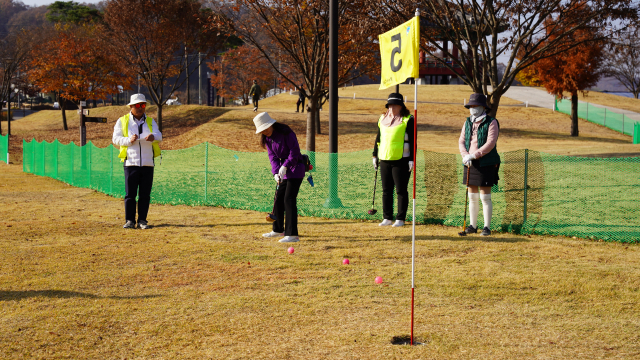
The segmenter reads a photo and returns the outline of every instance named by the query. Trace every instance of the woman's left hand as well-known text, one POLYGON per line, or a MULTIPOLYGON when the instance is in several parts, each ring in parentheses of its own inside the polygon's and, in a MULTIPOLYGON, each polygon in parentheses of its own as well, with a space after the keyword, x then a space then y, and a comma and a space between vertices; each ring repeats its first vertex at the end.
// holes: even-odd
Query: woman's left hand
POLYGON ((278 172, 278 174, 281 178, 285 178, 284 177, 286 173, 287 169, 285 166, 281 166, 281 167, 278 172))
POLYGON ((409 172, 411 172, 413 168, 414 163, 413 161, 409 161, 408 163, 409 167, 409 172))

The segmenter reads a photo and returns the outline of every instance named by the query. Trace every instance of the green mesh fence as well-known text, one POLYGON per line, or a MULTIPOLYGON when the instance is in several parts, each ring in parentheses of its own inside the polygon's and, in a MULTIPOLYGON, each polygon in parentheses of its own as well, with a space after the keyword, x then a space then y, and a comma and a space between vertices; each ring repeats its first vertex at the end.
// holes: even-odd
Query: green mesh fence
MULTIPOLYGON (((636 121, 629 118, 622 114, 616 113, 605 108, 595 106, 589 103, 579 102, 578 105, 578 117, 593 123, 599 124, 626 135, 634 136, 635 125, 636 121)), ((569 115, 571 114, 571 100, 556 99, 556 110, 569 115)))
MULTIPOLYGON (((533 151, 520 150, 501 154, 500 183, 493 188, 492 197, 494 207, 492 229, 523 234, 543 234, 572 236, 610 241, 635 242, 640 241, 640 201, 640 158, 581 158, 551 155, 533 151)), ((275 187, 266 153, 246 153, 224 149, 206 143, 188 149, 163 151, 162 161, 157 158, 152 195, 153 203, 219 206, 265 212, 271 211, 275 187)), ((309 153, 315 168, 312 172, 314 188, 304 181, 298 197, 299 213, 304 216, 374 220, 381 220, 382 210, 372 216, 366 212, 371 208, 375 172, 371 165, 370 150, 343 154, 309 153)), ((124 197, 124 172, 115 147, 98 148, 89 142, 83 149, 73 144, 63 145, 55 141, 51 143, 30 141, 23 144, 23 164, 25 172, 55 178, 75 186, 89 188, 117 197, 124 197)), ((462 182, 461 156, 418 150, 417 157, 416 222, 459 226, 463 225, 465 188, 462 182)), ((375 206, 380 207, 382 193, 379 180, 375 206)), ((479 225, 483 225, 482 208, 479 215, 479 225)))
POLYGON ((7 165, 9 161, 9 153, 8 149, 9 143, 8 144, 9 139, 9 135, 0 135, 0 162, 5 162, 7 165))

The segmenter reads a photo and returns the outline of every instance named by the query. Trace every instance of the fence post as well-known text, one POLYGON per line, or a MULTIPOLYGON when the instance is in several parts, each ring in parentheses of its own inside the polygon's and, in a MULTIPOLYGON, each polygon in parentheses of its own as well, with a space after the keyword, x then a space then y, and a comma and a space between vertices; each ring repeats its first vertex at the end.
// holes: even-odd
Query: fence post
POLYGON ((110 160, 109 158, 110 165, 109 190, 109 194, 112 195, 113 195, 113 152, 114 146, 112 145, 110 145, 110 160))
POLYGON ((32 138, 32 163, 31 172, 32 174, 36 174, 35 167, 35 138, 32 138))
POLYGON ((524 196, 523 217, 523 226, 527 219, 527 207, 528 175, 528 149, 525 149, 524 170, 524 196))
POLYGON ((625 122, 624 119, 625 121, 625 116, 626 115, 622 114, 622 134, 624 135, 625 122))
MULTIPOLYGON (((90 145, 84 145, 87 147, 88 153, 88 178, 89 188, 92 188, 91 177, 91 157, 92 151, 90 145)), ((92 146, 92 143, 91 144, 92 146)))
POLYGON ((73 185, 74 183, 74 148, 75 144, 72 142, 71 142, 69 147, 70 149, 70 171, 71 179, 70 184, 73 185))
POLYGON ((57 138, 55 141, 55 158, 54 156, 55 162, 55 178, 59 180, 58 173, 58 166, 59 148, 58 150, 59 144, 58 146, 59 142, 57 138))
POLYGON ((589 104, 587 101, 586 106, 586 113, 585 120, 589 121, 587 120, 589 120, 588 116, 588 112, 589 104))
POLYGON ((640 124, 639 122, 635 122, 637 123, 634 123, 634 131, 632 144, 640 144, 640 124))
POLYGON ((204 200, 207 204, 208 182, 208 142, 206 142, 205 145, 205 175, 204 194, 204 200))
POLYGON ((41 176, 46 176, 46 166, 45 168, 46 163, 45 158, 46 160, 46 154, 45 150, 46 146, 46 143, 43 139, 42 146, 42 172, 41 176))

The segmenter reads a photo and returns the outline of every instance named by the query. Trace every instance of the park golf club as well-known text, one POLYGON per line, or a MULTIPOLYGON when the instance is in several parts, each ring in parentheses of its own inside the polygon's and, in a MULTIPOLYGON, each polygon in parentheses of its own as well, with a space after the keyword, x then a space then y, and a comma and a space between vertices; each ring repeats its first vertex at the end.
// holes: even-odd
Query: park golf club
POLYGON ((375 193, 377 185, 377 176, 379 164, 376 168, 374 180, 374 188, 373 193, 372 208, 368 212, 369 215, 373 215, 377 213, 377 211, 375 208, 375 193))
POLYGON ((266 217, 266 221, 271 222, 273 222, 277 220, 277 218, 275 214, 275 206, 277 199, 277 194, 279 187, 279 183, 280 185, 279 181, 276 186, 276 189, 274 197, 274 201, 272 209, 272 212, 267 215, 266 217))
POLYGON ((470 177, 470 166, 471 165, 467 166, 466 189, 465 196, 465 204, 464 208, 465 208, 464 216, 463 231, 458 233, 459 236, 466 236, 467 234, 465 230, 466 228, 466 217, 467 213, 468 197, 469 175, 470 177))

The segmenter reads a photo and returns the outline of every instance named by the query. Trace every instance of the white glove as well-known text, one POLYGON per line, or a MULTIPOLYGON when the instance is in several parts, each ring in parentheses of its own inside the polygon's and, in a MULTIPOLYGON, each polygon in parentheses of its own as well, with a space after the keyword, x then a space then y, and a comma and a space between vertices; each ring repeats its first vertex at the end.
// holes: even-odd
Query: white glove
POLYGON ((280 178, 284 178, 285 174, 286 174, 287 168, 285 166, 281 166, 281 167, 278 172, 278 174, 280 178))
POLYGON ((471 165, 471 161, 476 159, 476 158, 474 154, 468 154, 463 157, 463 164, 467 166, 469 166, 471 165))
POLYGON ((413 168, 414 163, 413 161, 409 161, 408 163, 409 167, 409 172, 411 172, 413 168))
POLYGON ((280 180, 282 180, 280 175, 279 174, 275 174, 274 176, 274 180, 279 183, 282 181, 280 180))
POLYGON ((373 162, 374 170, 377 170, 378 165, 378 161, 377 157, 373 157, 373 161, 372 159, 373 162))

